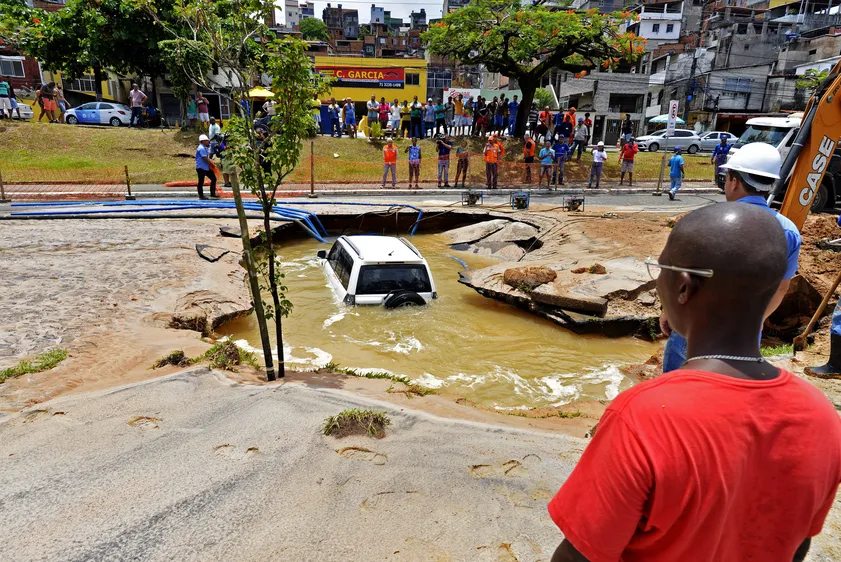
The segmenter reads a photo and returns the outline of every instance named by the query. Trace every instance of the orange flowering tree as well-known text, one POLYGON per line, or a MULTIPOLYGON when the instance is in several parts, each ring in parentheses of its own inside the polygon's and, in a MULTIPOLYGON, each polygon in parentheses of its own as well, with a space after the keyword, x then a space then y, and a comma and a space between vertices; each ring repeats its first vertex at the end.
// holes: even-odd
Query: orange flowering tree
MULTIPOLYGON (((430 53, 455 59, 464 64, 483 64, 489 70, 517 80, 523 95, 521 107, 530 107, 542 77, 554 68, 579 73, 598 68, 612 68, 622 61, 634 62, 642 56, 645 40, 631 33, 619 31, 622 24, 634 19, 637 15, 626 12, 601 13, 596 10, 578 11, 548 6, 540 0, 534 4, 517 0, 476 0, 451 13, 429 28, 422 36, 430 53)), ((515 135, 522 135, 526 126, 527 111, 518 111, 515 135)))

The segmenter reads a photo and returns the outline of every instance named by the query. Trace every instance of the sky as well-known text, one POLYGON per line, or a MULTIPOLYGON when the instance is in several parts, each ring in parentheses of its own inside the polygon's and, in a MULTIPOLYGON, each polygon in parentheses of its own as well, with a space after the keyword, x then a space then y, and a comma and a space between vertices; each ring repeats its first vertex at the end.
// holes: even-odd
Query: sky
MULTIPOLYGON (((343 8, 351 9, 355 9, 359 11, 359 16, 360 24, 368 24, 370 20, 370 9, 372 3, 391 11, 392 17, 401 18, 408 22, 410 13, 424 8, 427 14, 427 19, 441 18, 443 6, 443 0, 434 3, 420 2, 412 2, 404 0, 390 1, 356 0, 351 1, 345 0, 329 0, 332 7, 342 4, 343 8)), ((315 1, 315 14, 317 18, 321 19, 322 10, 327 6, 327 1, 315 1)))

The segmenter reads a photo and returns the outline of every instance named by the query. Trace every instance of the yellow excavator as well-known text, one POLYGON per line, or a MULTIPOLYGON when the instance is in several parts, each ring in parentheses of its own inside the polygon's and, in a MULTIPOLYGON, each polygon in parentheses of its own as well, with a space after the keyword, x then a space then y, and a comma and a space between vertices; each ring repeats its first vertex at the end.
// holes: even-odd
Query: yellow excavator
MULTIPOLYGON (((782 165, 780 179, 772 189, 768 199, 769 204, 782 195, 781 213, 792 221, 801 230, 817 193, 821 186, 838 147, 841 134, 841 62, 838 62, 831 70, 808 103, 800 128, 782 165)), ((829 362, 824 366, 806 368, 807 373, 818 377, 841 378, 841 303, 834 312, 830 336, 831 341, 829 362)), ((803 333, 794 340, 795 352, 805 347, 805 338, 814 326, 841 280, 841 271, 803 333)))

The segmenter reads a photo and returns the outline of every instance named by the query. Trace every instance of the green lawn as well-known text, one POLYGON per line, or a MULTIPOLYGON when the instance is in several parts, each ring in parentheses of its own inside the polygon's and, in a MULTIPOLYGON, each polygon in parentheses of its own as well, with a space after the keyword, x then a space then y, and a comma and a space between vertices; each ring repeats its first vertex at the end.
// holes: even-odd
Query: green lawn
MULTIPOLYGON (((40 123, 12 123, 1 121, 0 127, 0 169, 6 182, 57 182, 122 183, 124 179, 124 166, 128 166, 133 183, 163 183, 169 181, 194 179, 194 155, 198 133, 169 130, 139 130, 123 128, 70 126, 40 123)), ((363 182, 379 183, 382 172, 382 142, 371 143, 364 139, 335 139, 319 136, 314 141, 316 183, 363 182)), ((505 140, 506 151, 500 179, 515 183, 524 175, 521 141, 505 140)), ((709 155, 685 155, 687 180, 712 180, 713 167, 709 162, 709 155)), ((657 179, 662 154, 642 153, 636 156, 635 180, 657 179)), ((435 143, 429 139, 420 142, 423 149, 422 180, 430 181, 436 177, 435 143)), ((478 139, 470 139, 471 160, 470 175, 472 182, 483 182, 484 168, 481 153, 483 142, 478 139)), ((566 176, 568 180, 587 180, 592 157, 586 154, 580 163, 572 162, 567 163, 566 176)), ((301 164, 290 181, 306 183, 310 181, 309 143, 305 143, 301 164)), ((611 152, 603 176, 605 180, 619 180, 618 154, 611 152)), ((401 150, 398 160, 398 180, 407 181, 407 156, 403 151, 410 141, 396 140, 401 150)), ((449 174, 454 178, 456 165, 453 161, 449 174)))

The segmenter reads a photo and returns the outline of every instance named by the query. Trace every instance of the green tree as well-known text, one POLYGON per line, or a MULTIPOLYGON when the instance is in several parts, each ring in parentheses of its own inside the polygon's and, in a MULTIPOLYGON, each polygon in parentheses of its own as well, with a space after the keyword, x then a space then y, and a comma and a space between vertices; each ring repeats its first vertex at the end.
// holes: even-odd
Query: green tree
POLYGON ((548 106, 552 107, 554 104, 554 100, 550 92, 544 88, 538 88, 535 92, 534 98, 534 102, 536 102, 539 109, 543 109, 544 107, 548 106))
MULTIPOLYGON (((174 42, 163 46, 167 52, 194 53, 184 57, 166 59, 175 66, 170 70, 181 74, 204 89, 214 91, 229 101, 235 114, 228 122, 225 131, 230 135, 225 156, 233 160, 240 172, 232 177, 233 191, 242 234, 243 255, 266 363, 267 378, 274 381, 275 375, 267 319, 274 319, 279 377, 285 374, 282 328, 282 318, 288 314, 292 305, 284 296, 283 275, 277 267, 278 257, 272 237, 271 223, 278 189, 299 163, 304 139, 308 137, 313 127, 311 104, 314 97, 328 89, 328 82, 315 72, 302 41, 290 38, 277 39, 264 23, 274 6, 272 0, 218 0, 210 3, 184 4, 178 8, 179 24, 187 31, 181 35, 177 25, 171 32, 174 42), (258 136, 244 107, 245 102, 254 103, 248 96, 249 86, 260 83, 263 76, 271 76, 271 90, 276 93, 276 116, 270 123, 271 134, 267 139, 258 136), (264 260, 258 260, 251 246, 239 181, 256 196, 262 210, 265 250, 264 260), (209 68, 194 61, 206 57, 224 78, 225 85, 210 76, 209 68), (261 289, 269 290, 272 302, 263 302, 261 289)), ((157 14, 153 0, 147 0, 146 8, 153 16, 157 14)), ((166 28, 166 21, 158 20, 166 28)))
POLYGON ((328 41, 329 39, 328 29, 325 23, 321 20, 314 18, 306 18, 300 22, 299 27, 304 40, 319 41, 328 41))
POLYGON ((828 70, 819 71, 815 69, 807 69, 803 76, 795 82, 796 88, 806 90, 810 96, 814 95, 820 86, 829 74, 828 70))
MULTIPOLYGON (((429 51, 433 54, 452 58, 463 64, 484 64, 488 70, 517 80, 523 95, 520 107, 529 108, 542 77, 554 68, 578 73, 599 67, 612 68, 623 60, 632 62, 641 57, 644 51, 644 40, 631 33, 619 33, 620 25, 638 16, 626 12, 600 13, 596 10, 583 11, 549 8, 540 0, 534 4, 520 0, 475 0, 466 6, 446 15, 443 20, 432 25, 422 36, 429 51)), ((515 135, 522 135, 526 126, 527 111, 518 111, 515 135)))

